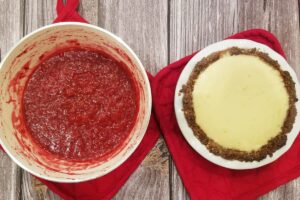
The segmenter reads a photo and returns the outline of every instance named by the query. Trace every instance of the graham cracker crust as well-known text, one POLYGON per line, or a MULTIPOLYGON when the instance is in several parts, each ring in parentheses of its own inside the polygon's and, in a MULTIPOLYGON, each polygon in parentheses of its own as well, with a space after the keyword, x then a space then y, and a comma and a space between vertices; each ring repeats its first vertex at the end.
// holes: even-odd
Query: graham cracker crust
POLYGON ((296 96, 295 84, 291 77, 289 73, 280 69, 280 65, 267 54, 259 51, 255 48, 249 49, 242 49, 237 47, 233 47, 228 49, 210 54, 209 56, 205 57, 199 62, 197 63, 190 76, 186 85, 183 86, 181 92, 184 94, 183 99, 183 110, 184 114, 189 126, 192 130, 194 134, 199 140, 202 144, 206 146, 209 151, 214 154, 222 157, 228 160, 236 160, 249 162, 256 161, 260 161, 268 156, 272 156, 274 152, 282 147, 286 144, 287 139, 287 135, 291 130, 293 126, 297 112, 296 109, 295 104, 298 100, 296 96), (281 128, 281 132, 279 132, 276 136, 272 138, 263 146, 259 149, 254 151, 249 152, 237 150, 235 149, 225 148, 209 138, 201 128, 195 121, 195 113, 193 107, 193 101, 192 94, 194 87, 195 82, 201 72, 202 72, 211 64, 219 59, 224 53, 228 53, 231 55, 252 55, 257 56, 265 62, 271 65, 274 69, 278 70, 282 78, 287 91, 289 96, 289 106, 285 120, 281 128))

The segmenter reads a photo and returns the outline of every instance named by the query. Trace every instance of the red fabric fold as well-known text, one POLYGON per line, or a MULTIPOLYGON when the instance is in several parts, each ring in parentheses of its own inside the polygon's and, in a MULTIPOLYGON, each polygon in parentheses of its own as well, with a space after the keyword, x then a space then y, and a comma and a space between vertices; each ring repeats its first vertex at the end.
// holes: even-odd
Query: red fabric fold
MULTIPOLYGON (((41 182, 48 186, 52 191, 56 193, 63 198, 67 200, 84 200, 111 199, 125 183, 130 176, 136 169, 156 143, 160 135, 160 132, 155 118, 152 112, 148 128, 142 141, 134 152, 124 163, 114 170, 106 175, 96 179, 80 183, 59 183, 53 182, 38 178, 41 182)), ((87 21, 79 15, 76 11, 77 7, 79 3, 79 0, 68 0, 66 4, 63 3, 63 0, 57 0, 57 10, 58 16, 53 23, 71 21, 82 22, 87 23, 87 21)), ((151 84, 153 80, 152 74, 148 74, 149 79, 151 84)), ((0 145, 0 150, 2 149, 0 145)))
MULTIPOLYGON (((263 194, 299 176, 300 174, 300 139, 297 138, 290 150, 275 162, 266 166, 256 169, 239 171, 227 169, 216 165, 206 160, 190 147, 184 138, 177 124, 173 105, 174 101, 174 94, 177 81, 184 67, 194 54, 192 54, 181 59, 169 65, 159 72, 155 78, 152 89, 155 113, 168 147, 176 166, 178 172, 191 198, 196 199, 226 200, 233 199, 254 199, 263 194)), ((285 56, 280 44, 274 35, 264 30, 258 29, 253 29, 233 35, 228 38, 237 39, 249 39, 269 46, 283 56, 285 56)))
POLYGON ((57 4, 56 9, 58 17, 53 21, 53 23, 62 22, 79 22, 88 23, 85 19, 78 14, 76 10, 77 9, 79 4, 79 0, 67 0, 65 5, 63 1, 64 0, 57 0, 57 4))

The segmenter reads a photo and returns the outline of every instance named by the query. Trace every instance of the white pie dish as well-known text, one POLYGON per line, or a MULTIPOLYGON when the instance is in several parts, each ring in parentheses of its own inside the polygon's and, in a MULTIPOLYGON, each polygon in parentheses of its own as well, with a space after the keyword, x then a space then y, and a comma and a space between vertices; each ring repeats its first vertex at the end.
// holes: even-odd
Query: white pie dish
POLYGON ((295 83, 296 93, 297 98, 299 99, 299 93, 300 89, 296 74, 283 57, 268 47, 262 44, 248 40, 242 39, 230 39, 215 43, 203 49, 194 56, 187 64, 181 74, 177 83, 175 92, 174 103, 175 111, 178 124, 183 135, 192 148, 197 152, 203 157, 208 160, 220 166, 232 169, 251 169, 263 166, 270 163, 274 161, 284 154, 292 145, 298 134, 300 127, 300 117, 299 115, 300 105, 299 101, 296 102, 296 106, 297 114, 295 120, 294 125, 291 131, 287 135, 287 140, 286 144, 275 152, 272 157, 269 156, 264 159, 260 161, 246 162, 235 160, 227 160, 210 152, 197 138, 194 134, 192 130, 189 126, 185 118, 184 114, 182 110, 183 108, 182 104, 183 96, 180 92, 182 86, 186 84, 197 62, 199 62, 203 58, 211 54, 211 53, 227 49, 231 47, 246 48, 246 49, 253 48, 257 48, 259 51, 267 53, 271 58, 277 61, 280 65, 282 70, 289 72, 292 78, 295 83))

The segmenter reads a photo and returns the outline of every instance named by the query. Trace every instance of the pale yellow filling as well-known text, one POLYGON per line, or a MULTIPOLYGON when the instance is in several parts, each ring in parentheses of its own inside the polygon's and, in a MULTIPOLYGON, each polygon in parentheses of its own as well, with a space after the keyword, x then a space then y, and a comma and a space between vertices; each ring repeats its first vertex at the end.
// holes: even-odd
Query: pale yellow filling
POLYGON ((193 102, 196 118, 196 122, 208 136, 223 147, 246 151, 257 150, 280 132, 287 113, 289 98, 280 73, 258 57, 250 55, 237 55, 235 56, 225 55, 209 66, 205 71, 201 72, 195 83, 193 93, 193 102))

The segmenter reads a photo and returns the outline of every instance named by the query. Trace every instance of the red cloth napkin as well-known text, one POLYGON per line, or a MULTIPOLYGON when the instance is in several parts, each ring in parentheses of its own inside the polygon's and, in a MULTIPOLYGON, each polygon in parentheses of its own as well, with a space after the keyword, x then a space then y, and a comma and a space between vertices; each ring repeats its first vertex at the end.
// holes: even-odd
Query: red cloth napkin
POLYGON ((67 21, 74 22, 80 22, 89 23, 75 11, 77 9, 79 4, 79 0, 67 0, 66 6, 63 1, 64 0, 57 0, 57 4, 56 9, 58 17, 55 19, 53 23, 62 22, 69 22, 67 21))
MULTIPOLYGON (((66 200, 96 200, 111 199, 125 183, 130 176, 132 174, 156 143, 159 137, 160 133, 155 117, 152 112, 149 125, 145 135, 142 141, 135 151, 124 163, 114 170, 108 174, 99 178, 93 180, 80 183, 59 183, 53 182, 38 178, 41 182, 48 186, 51 190, 59 195, 66 200)), ((65 21, 72 21, 83 22, 87 23, 87 21, 80 16, 76 11, 77 7, 79 3, 79 0, 68 0, 66 6, 63 2, 63 0, 57 0, 57 9, 58 17, 54 21, 54 23, 65 21)), ((152 80, 153 82, 153 78, 149 73, 148 75, 151 84, 152 80)))
MULTIPOLYGON (((187 62, 192 58, 193 54, 173 63, 166 67, 158 73, 154 80, 152 89, 155 113, 170 152, 174 161, 179 174, 189 194, 192 199, 228 200, 231 199, 254 199, 263 194, 299 176, 300 174, 300 138, 296 139, 291 149, 279 159, 271 164, 257 169, 240 171, 232 170, 221 167, 209 162, 192 149, 184 138, 177 124, 173 104, 175 88, 178 79, 187 62)), ((228 38, 241 39, 249 39, 269 46, 283 56, 285 55, 278 41, 275 36, 265 30, 257 29, 253 29, 236 34, 228 38)))

